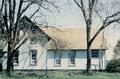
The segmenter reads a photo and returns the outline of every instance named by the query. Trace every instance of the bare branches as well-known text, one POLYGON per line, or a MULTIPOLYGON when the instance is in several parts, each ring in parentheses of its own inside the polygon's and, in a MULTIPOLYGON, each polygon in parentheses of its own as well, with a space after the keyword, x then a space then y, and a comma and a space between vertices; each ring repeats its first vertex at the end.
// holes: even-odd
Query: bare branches
POLYGON ((96 0, 89 0, 89 4, 88 2, 89 6, 89 10, 88 11, 86 10, 85 9, 86 4, 85 6, 83 0, 79 0, 79 2, 75 0, 74 0, 75 4, 81 9, 83 16, 85 20, 85 23, 88 24, 89 23, 90 25, 92 21, 89 19, 92 19, 93 8, 96 2, 96 0), (87 14, 87 13, 88 13, 89 14, 87 14), (88 15, 88 18, 87 16, 88 15))
POLYGON ((83 1, 84 0, 80 0, 80 4, 75 0, 74 1, 76 4, 81 10, 85 20, 86 23, 87 19, 87 18, 84 6, 83 1))
MULTIPOLYGON (((89 10, 85 10, 85 6, 88 6, 83 4, 85 3, 82 1, 84 0, 80 0, 78 1, 74 0, 75 4, 79 7, 82 12, 83 16, 84 17, 87 29, 87 31, 90 31, 92 22, 92 18, 93 14, 92 14, 94 10, 93 9, 95 5, 95 3, 96 5, 98 1, 96 0, 88 0, 88 4, 89 4, 88 9, 89 10)), ((106 17, 104 21, 102 17, 95 9, 95 12, 100 16, 98 17, 102 18, 103 22, 102 26, 100 28, 96 33, 89 41, 89 45, 91 45, 91 44, 94 40, 96 37, 101 31, 102 30, 113 23, 118 22, 120 22, 120 12, 117 12, 111 15, 106 17)))
POLYGON ((101 16, 97 10, 95 10, 95 12, 102 20, 103 21, 104 20, 102 16, 101 16))
POLYGON ((16 7, 16 0, 13 0, 13 23, 15 19, 15 15, 16 7))
POLYGON ((35 1, 30 2, 22 11, 23 0, 20 0, 20 2, 18 12, 17 18, 15 26, 14 39, 16 41, 15 37, 16 38, 17 37, 18 25, 17 25, 19 20, 22 15, 34 2, 35 1))
POLYGON ((117 12, 113 14, 110 16, 106 17, 105 21, 104 19, 103 22, 103 23, 101 27, 100 28, 91 39, 89 43, 90 46, 94 40, 100 32, 108 26, 114 23, 118 23, 120 20, 120 12, 117 12))
POLYGON ((0 10, 0 19, 3 11, 4 1, 5 0, 2 0, 2 2, 0 10))
POLYGON ((41 6, 42 8, 52 13, 53 12, 49 9, 43 6, 41 6))
POLYGON ((115 13, 110 16, 109 16, 105 19, 103 24, 107 23, 107 21, 111 21, 109 20, 117 18, 120 16, 120 12, 119 11, 115 13))
POLYGON ((31 15, 30 19, 39 11, 40 7, 38 7, 38 9, 31 15))
POLYGON ((21 17, 24 12, 35 2, 33 1, 29 3, 20 13, 19 17, 21 17))
POLYGON ((24 39, 16 48, 17 51, 27 40, 28 39, 24 39))
POLYGON ((95 1, 97 0, 89 0, 89 19, 92 19, 93 8, 95 4, 95 1))
POLYGON ((85 0, 83 3, 83 0, 77 0, 79 1, 74 0, 75 4, 78 6, 81 11, 83 15, 83 17, 85 20, 84 19, 86 26, 86 35, 87 41, 86 39, 87 45, 87 70, 85 70, 89 73, 91 70, 91 52, 90 54, 91 50, 91 48, 90 50, 91 45, 99 33, 108 26, 114 23, 119 22, 120 22, 120 12, 115 13, 110 16, 108 16, 104 19, 106 20, 104 20, 97 11, 95 11, 100 17, 101 18, 103 19, 103 21, 102 25, 98 30, 93 36, 91 39, 91 34, 90 36, 91 32, 91 29, 93 22, 92 23, 93 19, 92 21, 93 15, 94 10, 93 10, 98 1, 99 0, 87 0, 87 1, 85 0), (87 2, 88 1, 88 6, 86 3, 85 5, 83 4, 87 2))
POLYGON ((51 37, 50 46, 52 48, 56 50, 61 49, 63 49, 68 45, 67 42, 61 39, 55 38, 57 37, 51 37))
POLYGON ((47 2, 49 4, 50 4, 56 8, 58 7, 53 3, 55 2, 51 2, 47 0, 44 1, 47 2))
POLYGON ((19 7, 17 13, 17 20, 16 23, 20 17, 20 15, 23 3, 23 0, 20 0, 19 7))
POLYGON ((17 8, 16 5, 16 0, 2 0, 2 6, 0 7, 0 11, 1 11, 0 13, 1 13, 4 12, 2 13, 4 14, 0 14, 0 17, 2 15, 3 17, 3 22, 1 22, 1 25, 3 26, 4 24, 4 27, 2 27, 1 28, 3 32, 3 28, 5 32, 6 33, 10 35, 6 35, 9 37, 7 37, 7 41, 13 40, 15 43, 12 44, 15 45, 16 45, 17 37, 17 32, 19 31, 18 24, 19 20, 23 14, 27 11, 30 6, 33 5, 37 4, 38 8, 31 16, 30 18, 31 18, 42 8, 46 9, 44 10, 50 10, 46 8, 48 7, 45 7, 47 2, 48 3, 51 5, 54 5, 55 6, 53 2, 51 2, 48 0, 19 0, 19 4, 17 8), (23 6, 26 1, 26 5, 27 4, 25 7, 23 6), (2 11, 3 9, 4 11, 2 11))
MULTIPOLYGON (((1 0, 2 2, 2 3, 0 7, 0 27, 2 30, 2 34, 4 31, 4 33, 6 37, 6 41, 8 45, 7 54, 8 54, 7 61, 7 65, 6 70, 9 76, 10 74, 11 67, 13 63, 11 62, 13 58, 12 56, 14 52, 13 50, 17 50, 18 49, 26 42, 28 38, 26 36, 25 38, 23 37, 20 38, 19 33, 20 35, 20 27, 23 27, 19 25, 20 23, 20 19, 23 15, 30 7, 31 10, 31 5, 38 7, 38 9, 32 14, 30 18, 33 18, 31 17, 35 16, 36 13, 40 11, 41 8, 44 8, 46 10, 50 10, 46 8, 48 7, 46 7, 47 5, 46 3, 50 3, 48 5, 51 4, 49 5, 54 5, 55 7, 54 3, 47 0, 17 0, 19 1, 15 0, 1 0), (18 2, 18 6, 17 4, 18 2)), ((26 21, 25 23, 29 25, 24 27, 31 29, 31 27, 33 27, 37 29, 34 25, 36 23, 32 23, 32 25, 31 23, 26 21), (31 26, 29 27, 30 24, 31 26)))
POLYGON ((96 2, 96 0, 89 0, 89 10, 91 11, 93 8, 96 2))
POLYGON ((8 20, 7 16, 8 18, 7 11, 7 1, 5 1, 5 10, 4 8, 5 12, 4 10, 5 14, 4 16, 3 16, 6 27, 7 33, 9 31, 8 28, 8 20))
MULTIPOLYGON (((13 13, 12 13, 12 4, 11 4, 11 0, 9 0, 9 22, 10 22, 10 32, 13 32, 11 30, 12 29, 12 24, 14 24, 12 23, 13 18, 12 15, 13 13)), ((11 34, 11 33, 10 33, 11 34)), ((11 36, 11 35, 10 35, 11 36)))

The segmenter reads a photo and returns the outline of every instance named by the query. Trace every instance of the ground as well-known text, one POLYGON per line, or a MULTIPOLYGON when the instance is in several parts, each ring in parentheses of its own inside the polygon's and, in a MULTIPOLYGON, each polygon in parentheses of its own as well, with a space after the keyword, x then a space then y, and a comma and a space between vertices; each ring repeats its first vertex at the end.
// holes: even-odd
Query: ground
POLYGON ((21 71, 23 72, 16 72, 18 73, 14 72, 13 72, 11 77, 6 77, 5 74, 1 73, 0 75, 0 79, 120 79, 120 73, 113 73, 99 72, 94 72, 93 75, 89 76, 86 76, 85 74, 78 72, 69 72, 59 71, 61 72, 56 71, 52 72, 54 71, 48 72, 48 78, 46 78, 46 74, 45 76, 43 72, 25 72, 21 71))

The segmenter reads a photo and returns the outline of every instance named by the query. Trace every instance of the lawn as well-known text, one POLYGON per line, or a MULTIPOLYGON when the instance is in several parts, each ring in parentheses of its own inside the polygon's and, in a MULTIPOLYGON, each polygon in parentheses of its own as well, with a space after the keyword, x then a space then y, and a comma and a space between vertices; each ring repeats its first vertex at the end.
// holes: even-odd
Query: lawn
MULTIPOLYGON (((48 72, 48 78, 47 79, 120 79, 120 74, 118 73, 112 73, 98 72, 94 72, 93 75, 87 76, 85 74, 78 72, 64 72, 60 71, 62 72, 55 71, 57 72, 53 71, 55 72, 50 71, 52 72, 48 72)), ((13 72, 11 77, 6 77, 4 73, 3 75, 1 72, 0 77, 0 79, 46 79, 46 77, 43 73, 44 72, 31 72, 33 73, 29 72, 16 72, 18 73, 14 72, 13 72)))

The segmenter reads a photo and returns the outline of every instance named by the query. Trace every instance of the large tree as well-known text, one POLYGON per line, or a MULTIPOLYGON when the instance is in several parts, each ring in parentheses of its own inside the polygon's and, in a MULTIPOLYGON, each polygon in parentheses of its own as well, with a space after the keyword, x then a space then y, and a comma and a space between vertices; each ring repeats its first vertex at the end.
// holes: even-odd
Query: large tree
MULTIPOLYGON (((105 9, 104 5, 98 8, 99 3, 103 1, 101 0, 74 0, 75 3, 78 7, 82 13, 84 20, 86 28, 86 32, 87 42, 86 40, 87 44, 87 66, 86 71, 87 73, 91 73, 91 46, 93 42, 99 33, 107 27, 114 23, 119 22, 120 20, 120 12, 118 11, 111 12, 111 14, 107 14, 108 15, 106 16, 104 15, 107 15, 104 13, 100 13, 99 9, 100 11, 100 8, 103 12, 104 11, 103 8, 104 7, 105 9), (95 13, 101 18, 102 18, 102 21, 100 26, 98 27, 100 27, 97 31, 92 37, 91 35, 91 31, 92 31, 91 29, 93 25, 93 22, 96 20, 93 20, 93 19, 95 15, 95 13), (103 15, 104 17, 102 17, 103 15)), ((107 2, 110 0, 105 0, 102 2, 107 2)), ((107 9, 111 9, 109 8, 111 7, 107 8, 107 9)))
POLYGON ((17 40, 19 39, 19 35, 18 35, 20 31, 19 26, 19 21, 22 16, 26 14, 26 15, 30 17, 31 20, 32 18, 32 17, 36 16, 37 13, 37 16, 41 16, 41 17, 44 15, 38 15, 43 13, 40 12, 43 10, 51 11, 49 10, 50 6, 54 6, 55 7, 54 3, 52 1, 46 0, 0 0, 1 1, 0 8, 0 26, 2 33, 5 38, 7 42, 8 47, 7 52, 7 65, 6 69, 7 75, 11 76, 10 75, 10 72, 12 68, 13 64, 13 56, 15 52, 17 49, 18 48, 24 43, 26 43, 24 42, 28 39, 21 40, 17 40), (18 46, 16 45, 20 42, 18 41, 22 41, 20 45, 19 43, 20 46, 18 46), (32 10, 33 11, 28 11, 28 10, 32 10))

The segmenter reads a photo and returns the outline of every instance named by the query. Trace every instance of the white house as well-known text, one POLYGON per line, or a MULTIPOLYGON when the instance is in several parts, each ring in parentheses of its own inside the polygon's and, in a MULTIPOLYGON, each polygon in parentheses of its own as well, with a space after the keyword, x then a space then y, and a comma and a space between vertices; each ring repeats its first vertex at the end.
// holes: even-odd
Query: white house
MULTIPOLYGON (((77 28, 58 28, 60 29, 52 28, 39 28, 38 26, 34 25, 35 26, 30 29, 27 28, 26 30, 23 29, 21 33, 21 35, 23 31, 26 31, 25 37, 22 39, 28 38, 28 39, 19 49, 15 54, 14 57, 14 69, 19 70, 42 70, 46 69, 51 70, 82 70, 86 69, 87 60, 86 47, 86 34, 85 29, 77 28)), ((106 48, 104 39, 102 39, 102 35, 100 33, 94 41, 91 48, 92 65, 92 69, 105 69, 106 63, 106 48)), ((6 67, 6 55, 7 57, 6 53, 4 56, 4 60, 3 64, 4 70, 6 67)), ((27 18, 28 27, 31 22, 27 17, 22 18, 26 21, 27 18)), ((95 32, 95 31, 94 29, 91 34, 92 36, 95 32)), ((23 25, 22 28, 24 28, 23 25)))

